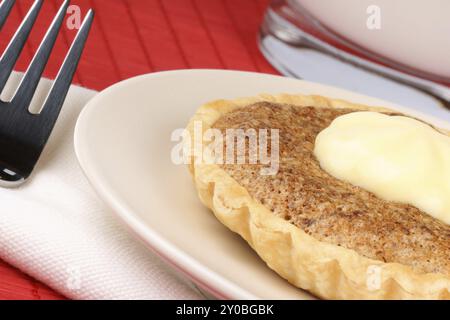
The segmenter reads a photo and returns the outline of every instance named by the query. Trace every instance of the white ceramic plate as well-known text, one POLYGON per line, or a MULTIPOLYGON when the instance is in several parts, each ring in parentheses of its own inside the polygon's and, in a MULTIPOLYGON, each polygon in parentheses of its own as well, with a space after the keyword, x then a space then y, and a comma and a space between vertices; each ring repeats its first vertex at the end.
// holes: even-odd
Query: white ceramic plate
MULTIPOLYGON (((143 75, 117 84, 97 95, 85 108, 80 117, 76 128, 75 139, 76 152, 83 170, 101 197, 128 227, 152 249, 205 289, 220 298, 247 299, 308 299, 312 297, 305 292, 292 286, 268 268, 241 238, 220 224, 210 212, 203 207, 198 199, 186 167, 172 164, 170 157, 171 148, 176 144, 170 140, 173 129, 183 128, 200 105, 211 100, 255 95, 261 93, 289 93, 318 94, 373 105, 385 105, 407 113, 411 110, 382 101, 326 86, 288 78, 253 73, 211 70, 183 70, 143 75)), ((449 125, 411 111, 415 115, 443 127, 449 125)))

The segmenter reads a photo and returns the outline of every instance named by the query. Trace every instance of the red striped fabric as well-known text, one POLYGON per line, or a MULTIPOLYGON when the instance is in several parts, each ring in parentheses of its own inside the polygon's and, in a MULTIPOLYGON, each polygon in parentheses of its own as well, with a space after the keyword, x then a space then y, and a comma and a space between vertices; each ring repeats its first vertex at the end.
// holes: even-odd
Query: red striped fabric
MULTIPOLYGON (((118 81, 144 73, 185 68, 216 68, 242 70, 269 73, 276 73, 257 50, 257 33, 265 9, 269 0, 72 0, 72 3, 80 6, 84 15, 90 7, 96 9, 96 19, 82 60, 73 82, 92 89, 101 90, 118 81)), ((62 296, 11 266, 0 260, 0 299, 65 299, 62 296)), ((25 70, 31 59, 62 0, 46 0, 41 13, 25 49, 16 67, 20 71, 25 70)), ((76 31, 63 28, 45 72, 45 77, 54 78, 76 31)), ((10 38, 34 0, 18 0, 6 24, 0 34, 0 53, 4 50, 10 38)))

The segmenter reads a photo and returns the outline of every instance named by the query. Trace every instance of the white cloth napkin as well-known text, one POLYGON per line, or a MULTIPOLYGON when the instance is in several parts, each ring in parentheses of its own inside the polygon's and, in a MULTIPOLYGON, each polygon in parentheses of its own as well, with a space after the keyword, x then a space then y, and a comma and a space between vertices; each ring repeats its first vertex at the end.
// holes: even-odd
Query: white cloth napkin
MULTIPOLYGON (((129 234, 119 223, 114 216, 101 202, 85 178, 77 162, 73 146, 73 133, 77 117, 83 106, 97 93, 80 87, 72 86, 57 124, 46 148, 32 176, 26 184, 16 189, 0 189, 0 258, 3 259, 70 298, 83 299, 196 299, 202 297, 195 288, 173 272, 170 268, 129 234)), ((32 106, 41 105, 51 83, 47 80, 42 80, 32 106)), ((19 80, 20 75, 14 74, 2 98, 10 96, 19 80)))

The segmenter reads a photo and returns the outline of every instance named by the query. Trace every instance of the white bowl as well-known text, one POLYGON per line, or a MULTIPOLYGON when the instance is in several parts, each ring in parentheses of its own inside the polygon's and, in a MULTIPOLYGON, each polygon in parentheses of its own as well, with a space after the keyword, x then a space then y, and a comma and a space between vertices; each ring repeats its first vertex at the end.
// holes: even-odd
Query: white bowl
POLYGON ((338 1, 320 0, 296 0, 314 16, 334 31, 362 46, 391 59, 424 71, 450 79, 450 1, 436 0, 342 0, 338 1), (368 29, 367 24, 368 15, 367 8, 373 4, 380 8, 381 29, 368 29))

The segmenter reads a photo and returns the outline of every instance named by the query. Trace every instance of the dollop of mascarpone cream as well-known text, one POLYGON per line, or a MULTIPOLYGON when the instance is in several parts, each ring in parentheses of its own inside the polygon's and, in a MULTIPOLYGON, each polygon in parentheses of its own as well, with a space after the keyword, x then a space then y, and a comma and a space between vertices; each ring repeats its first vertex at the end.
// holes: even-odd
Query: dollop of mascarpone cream
POLYGON ((405 116, 391 116, 375 112, 354 112, 336 118, 329 127, 320 132, 315 141, 314 153, 323 169, 334 177, 348 182, 373 193, 384 200, 410 204, 445 223, 450 224, 450 137, 439 132, 423 122, 405 116))

